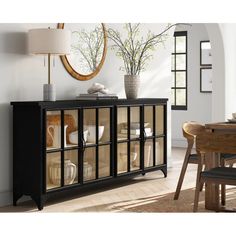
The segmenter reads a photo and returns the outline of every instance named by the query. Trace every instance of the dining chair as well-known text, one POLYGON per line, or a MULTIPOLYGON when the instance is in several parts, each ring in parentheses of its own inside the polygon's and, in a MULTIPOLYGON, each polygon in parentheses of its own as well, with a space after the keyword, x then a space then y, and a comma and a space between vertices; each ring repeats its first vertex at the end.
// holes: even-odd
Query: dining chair
POLYGON ((205 131, 205 127, 202 125, 194 121, 188 121, 190 122, 185 122, 182 127, 183 136, 187 139, 187 142, 188 144, 184 160, 181 170, 178 182, 175 193, 174 198, 174 200, 176 200, 180 197, 179 196, 184 178, 187 168, 187 167, 189 163, 194 164, 198 164, 198 157, 196 153, 192 153, 193 145, 194 147, 195 139, 196 135, 200 134, 200 133, 205 131))
MULTIPOLYGON (((198 164, 198 157, 197 153, 192 153, 192 150, 194 146, 196 136, 200 134, 201 133, 205 133, 205 126, 195 121, 188 121, 183 123, 182 129, 183 135, 187 140, 188 145, 187 148, 183 164, 181 170, 176 189, 174 197, 174 200, 178 200, 180 193, 182 185, 187 168, 188 164, 198 164)), ((231 168, 235 162, 236 164, 236 155, 234 154, 222 153, 220 157, 220 162, 222 167, 223 166, 229 165, 231 168)), ((222 192, 221 197, 222 205, 225 205, 225 186, 223 185, 222 184, 221 189, 222 192)), ((197 173, 197 177, 200 173, 201 169, 198 169, 197 173)), ((203 184, 202 183, 200 190, 202 190, 203 186, 203 184)))
MULTIPOLYGON (((207 183, 212 183, 219 187, 219 185, 236 185, 236 168, 230 167, 221 166, 217 167, 207 170, 201 171, 203 166, 204 158, 206 153, 213 153, 216 155, 220 155, 220 153, 227 153, 235 156, 236 150, 236 134, 231 134, 213 133, 207 132, 197 135, 196 140, 196 149, 199 157, 198 160, 198 170, 200 174, 197 178, 193 211, 196 212, 198 208, 199 195, 202 184, 207 183)), ((225 191, 223 194, 225 195, 225 191)))

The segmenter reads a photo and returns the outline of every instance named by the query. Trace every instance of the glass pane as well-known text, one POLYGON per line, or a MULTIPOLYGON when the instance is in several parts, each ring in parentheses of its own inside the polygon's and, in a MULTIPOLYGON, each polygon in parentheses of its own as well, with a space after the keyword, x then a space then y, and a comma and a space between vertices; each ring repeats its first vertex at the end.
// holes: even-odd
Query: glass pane
POLYGON ((131 171, 140 169, 140 142, 138 141, 134 141, 136 142, 130 142, 130 169, 131 171))
POLYGON ((136 138, 140 137, 140 107, 131 107, 130 110, 130 139, 136 138))
POLYGON ((176 53, 182 53, 186 52, 186 36, 177 36, 176 39, 176 53))
POLYGON ((127 107, 119 107, 121 108, 117 108, 117 133, 118 141, 120 140, 124 140, 128 139, 127 132, 127 107))
POLYGON ((171 105, 175 105, 175 89, 172 89, 171 92, 171 105))
POLYGON ((76 150, 72 150, 68 151, 65 151, 64 154, 64 185, 69 185, 71 184, 78 183, 78 168, 79 170, 78 163, 78 151, 76 150))
POLYGON ((176 105, 186 105, 186 89, 176 89, 176 105))
POLYGON ((145 106, 144 109, 144 125, 145 133, 146 137, 154 135, 153 134, 153 129, 154 125, 153 118, 153 106, 145 106))
POLYGON ((155 165, 156 165, 164 164, 164 138, 159 138, 155 140, 155 146, 156 152, 155 165))
POLYGON ((109 142, 110 140, 110 108, 99 108, 98 113, 99 111, 99 138, 99 142, 109 142))
POLYGON ((99 178, 104 177, 110 176, 110 145, 102 145, 104 146, 99 146, 99 173, 98 171, 99 175, 99 178))
POLYGON ((172 87, 175 87, 175 72, 172 72, 172 87))
POLYGON ((61 185, 61 152, 57 152, 53 153, 47 153, 46 160, 46 172, 47 170, 46 179, 46 189, 48 190, 54 188, 60 187, 61 185))
POLYGON ((155 109, 156 114, 155 116, 156 120, 155 122, 156 126, 155 135, 162 135, 164 132, 164 106, 156 106, 155 109))
POLYGON ((65 143, 64 147, 67 147, 78 146, 78 110, 65 110, 64 113, 64 132, 66 136, 65 143))
POLYGON ((176 72, 176 87, 186 87, 186 72, 176 72))
POLYGON ((144 150, 144 167, 149 167, 153 166, 153 139, 149 139, 151 140, 147 140, 145 143, 144 150))
POLYGON ((128 171, 127 166, 128 161, 127 148, 127 143, 119 143, 117 146, 117 168, 118 174, 123 173, 128 171))
POLYGON ((172 55, 171 58, 171 70, 175 70, 175 55, 172 55))
POLYGON ((83 171, 83 175, 84 181, 92 180, 96 178, 96 149, 95 147, 91 147, 89 148, 85 148, 84 154, 83 171))
POLYGON ((96 109, 84 109, 84 115, 83 122, 84 128, 83 126, 84 134, 84 139, 87 144, 95 144, 96 142, 96 109))
POLYGON ((46 120, 46 131, 47 135, 46 140, 47 146, 47 150, 61 148, 61 112, 59 111, 47 111, 46 120))
POLYGON ((176 70, 186 70, 186 55, 176 55, 176 70))

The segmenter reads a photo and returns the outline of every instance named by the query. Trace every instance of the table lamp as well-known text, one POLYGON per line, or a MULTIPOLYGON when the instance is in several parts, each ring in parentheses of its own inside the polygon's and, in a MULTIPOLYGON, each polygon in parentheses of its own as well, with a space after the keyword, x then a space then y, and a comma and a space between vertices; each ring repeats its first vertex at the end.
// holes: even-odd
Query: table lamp
POLYGON ((61 29, 56 29, 46 28, 44 29, 33 29, 29 30, 28 39, 28 47, 29 53, 34 54, 38 54, 47 55, 48 57, 48 84, 44 84, 43 89, 43 97, 44 101, 55 101, 56 99, 56 92, 55 88, 51 82, 51 76, 50 72, 51 62, 51 55, 66 55, 70 53, 71 37, 71 33, 69 30, 61 29))

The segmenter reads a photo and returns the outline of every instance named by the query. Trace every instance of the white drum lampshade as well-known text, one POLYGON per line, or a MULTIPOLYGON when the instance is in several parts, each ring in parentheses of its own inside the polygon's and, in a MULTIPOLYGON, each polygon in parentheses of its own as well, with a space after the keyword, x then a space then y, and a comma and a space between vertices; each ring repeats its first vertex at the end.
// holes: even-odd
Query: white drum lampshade
POLYGON ((51 83, 50 68, 51 62, 50 64, 51 58, 50 60, 51 55, 65 55, 70 54, 71 38, 71 33, 69 30, 61 29, 55 29, 47 28, 49 29, 44 28, 46 29, 35 29, 29 30, 28 37, 28 50, 30 54, 47 54, 48 56, 48 84, 44 84, 44 88, 43 95, 45 101, 55 101, 56 99, 56 95, 55 88, 51 83))
POLYGON ((70 53, 71 32, 69 30, 61 29, 54 29, 48 28, 50 29, 35 29, 29 30, 29 53, 34 54, 50 54, 65 55, 70 53))

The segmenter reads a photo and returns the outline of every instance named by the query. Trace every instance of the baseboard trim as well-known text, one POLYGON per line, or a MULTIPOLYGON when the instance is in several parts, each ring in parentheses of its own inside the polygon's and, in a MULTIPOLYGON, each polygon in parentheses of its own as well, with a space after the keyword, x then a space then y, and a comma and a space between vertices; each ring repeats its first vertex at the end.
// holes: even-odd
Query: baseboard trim
POLYGON ((11 205, 12 203, 12 192, 8 191, 4 191, 6 192, 0 192, 0 204, 1 208, 3 206, 11 205))

